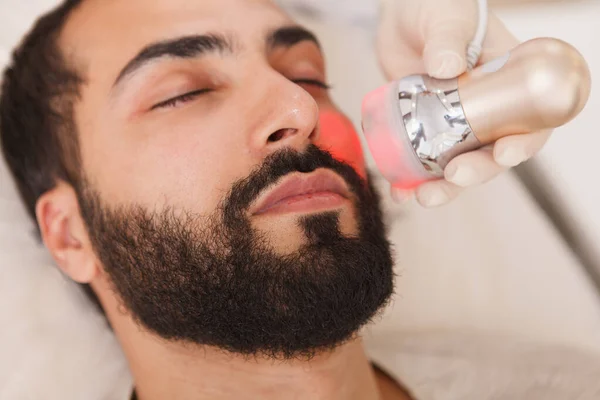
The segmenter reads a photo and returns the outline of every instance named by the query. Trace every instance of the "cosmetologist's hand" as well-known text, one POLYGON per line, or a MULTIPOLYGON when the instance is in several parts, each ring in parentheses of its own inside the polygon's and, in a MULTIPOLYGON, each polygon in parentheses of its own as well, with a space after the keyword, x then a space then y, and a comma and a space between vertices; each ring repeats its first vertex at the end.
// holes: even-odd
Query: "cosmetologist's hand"
MULTIPOLYGON (((473 40, 478 26, 479 8, 476 0, 381 0, 381 12, 377 43, 377 49, 380 63, 388 80, 396 80, 409 75, 426 73, 438 79, 455 78, 467 70, 466 52, 468 44, 473 40)), ((411 193, 392 188, 392 195, 398 202, 415 195, 420 204, 426 207, 440 206, 452 200, 466 188, 487 182, 509 168, 516 166, 533 156, 544 146, 552 131, 542 131, 527 134, 511 136, 500 139, 494 145, 461 155, 452 160, 445 169, 445 179, 425 183, 411 193)), ((488 27, 479 64, 485 63, 504 54, 520 43, 494 14, 489 13, 488 27)))

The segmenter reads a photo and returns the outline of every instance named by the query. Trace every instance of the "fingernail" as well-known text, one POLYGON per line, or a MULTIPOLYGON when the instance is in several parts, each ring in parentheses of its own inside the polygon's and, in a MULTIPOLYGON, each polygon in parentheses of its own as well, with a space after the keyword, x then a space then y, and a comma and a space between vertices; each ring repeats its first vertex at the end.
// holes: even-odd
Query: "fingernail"
POLYGON ((446 179, 451 182, 459 186, 464 187, 470 186, 478 183, 479 178, 478 175, 474 169, 468 166, 461 165, 456 167, 449 167, 446 172, 446 179))
POLYGON ((446 192, 444 190, 437 188, 432 188, 424 191, 420 193, 420 201, 423 206, 428 207, 435 207, 447 203, 450 199, 446 192))
POLYGON ((507 147, 502 150, 498 154, 495 159, 498 164, 508 167, 514 167, 524 162, 529 157, 525 150, 517 147, 507 147))
POLYGON ((441 53, 437 56, 437 60, 440 66, 434 71, 434 76, 438 78, 452 78, 456 76, 460 71, 461 65, 463 61, 460 55, 450 51, 446 51, 441 53))

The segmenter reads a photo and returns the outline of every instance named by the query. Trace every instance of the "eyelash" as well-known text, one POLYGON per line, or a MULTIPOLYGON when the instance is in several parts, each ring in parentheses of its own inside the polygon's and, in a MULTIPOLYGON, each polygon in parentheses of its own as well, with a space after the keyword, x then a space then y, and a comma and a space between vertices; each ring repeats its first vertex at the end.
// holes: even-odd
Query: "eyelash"
POLYGON ((212 91, 212 89, 201 89, 199 90, 193 91, 173 98, 157 104, 152 107, 151 110, 154 110, 162 108, 166 108, 175 107, 181 103, 186 103, 192 100, 201 95, 208 93, 212 91))
MULTIPOLYGON (((197 97, 208 93, 212 91, 212 89, 201 89, 199 90, 193 91, 173 98, 159 103, 155 105, 151 108, 151 111, 162 108, 169 108, 178 106, 180 104, 184 104, 195 99, 197 97)), ((319 88, 325 90, 330 90, 331 86, 325 83, 318 80, 308 79, 299 79, 291 81, 300 85, 300 84, 311 85, 319 88)))
POLYGON ((326 90, 330 90, 331 86, 321 81, 312 79, 297 79, 292 81, 293 82, 297 84, 305 84, 315 86, 322 89, 326 90))

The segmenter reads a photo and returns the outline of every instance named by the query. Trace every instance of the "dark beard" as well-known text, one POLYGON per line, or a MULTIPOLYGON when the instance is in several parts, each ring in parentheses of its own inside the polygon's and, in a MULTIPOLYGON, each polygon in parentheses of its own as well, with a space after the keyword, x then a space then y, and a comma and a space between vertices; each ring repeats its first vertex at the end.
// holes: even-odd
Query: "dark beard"
POLYGON ((376 191, 348 165, 337 161, 328 153, 311 145, 304 154, 286 150, 272 155, 245 179, 237 182, 216 212, 209 217, 168 209, 153 213, 140 206, 123 206, 111 209, 101 202, 101 197, 88 184, 80 194, 81 209, 95 250, 118 295, 135 320, 150 331, 166 339, 212 346, 242 355, 262 355, 274 358, 312 357, 316 352, 332 349, 348 341, 386 305, 393 292, 393 263, 376 191), (311 172, 319 168, 329 168, 343 177, 356 197, 355 209, 360 233, 357 237, 345 237, 340 231, 337 211, 303 217, 298 221, 309 241, 292 255, 282 256, 275 253, 271 245, 252 227, 246 210, 262 191, 290 172, 311 172))

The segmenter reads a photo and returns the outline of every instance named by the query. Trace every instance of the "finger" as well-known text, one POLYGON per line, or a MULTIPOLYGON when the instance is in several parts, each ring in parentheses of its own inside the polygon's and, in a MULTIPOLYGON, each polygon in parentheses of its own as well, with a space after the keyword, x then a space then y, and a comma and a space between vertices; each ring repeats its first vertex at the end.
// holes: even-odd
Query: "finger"
POLYGON ((446 180, 460 187, 468 187, 484 183, 490 180, 506 170, 504 166, 499 165, 494 159, 491 147, 478 150, 463 154, 457 157, 450 162, 444 171, 446 180))
POLYGON ((385 76, 389 80, 397 80, 416 73, 422 73, 423 69, 423 63, 420 56, 407 44, 398 41, 396 35, 386 34, 381 33, 378 38, 377 46, 380 64, 385 76))
POLYGON ((526 134, 509 136, 499 139, 494 146, 493 156, 496 163, 505 167, 514 167, 529 159, 541 150, 548 140, 552 133, 552 129, 526 134))
POLYGON ((431 208, 440 206, 449 202, 458 196, 463 189, 445 180, 439 180, 422 184, 416 191, 415 193, 417 201, 424 207, 431 208))
POLYGON ((468 45, 474 37, 478 20, 477 16, 478 10, 473 0, 470 7, 457 8, 448 3, 441 3, 449 6, 441 6, 434 9, 425 21, 423 57, 427 73, 435 78, 444 79, 454 78, 464 72, 467 66, 466 54, 468 45))
POLYGON ((466 50, 469 39, 464 33, 466 30, 462 28, 457 31, 453 21, 450 20, 440 24, 433 29, 427 38, 423 54, 423 59, 427 73, 433 77, 440 79, 447 79, 455 77, 459 75, 465 71, 467 66, 466 55, 466 50))
POLYGON ((392 187, 390 191, 391 197, 394 202, 401 205, 407 203, 413 196, 414 198, 414 190, 406 190, 393 187, 392 187))
POLYGON ((418 8, 416 4, 412 3, 401 6, 397 0, 380 0, 380 20, 378 25, 377 40, 376 45, 379 62, 385 75, 388 80, 394 80, 404 78, 405 76, 423 72, 423 64, 419 53, 415 47, 410 45, 410 38, 405 31, 406 24, 402 22, 402 17, 406 15, 405 12, 411 12, 414 14, 418 8))

